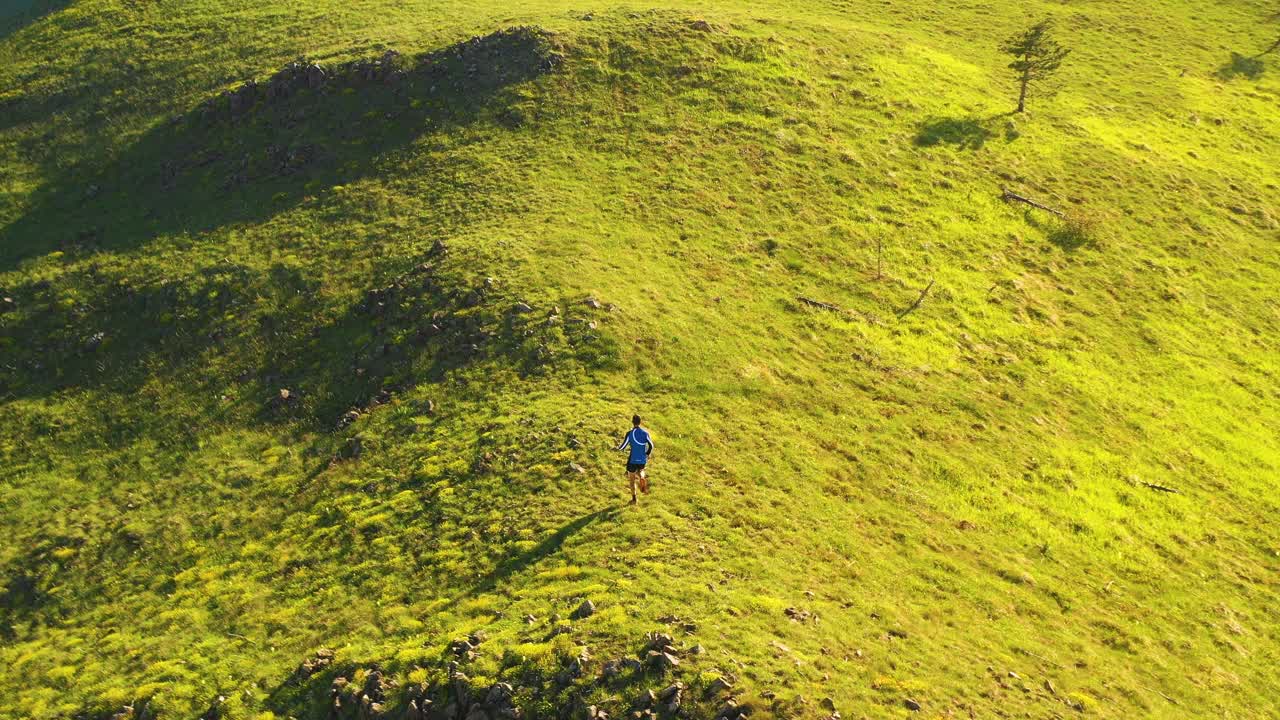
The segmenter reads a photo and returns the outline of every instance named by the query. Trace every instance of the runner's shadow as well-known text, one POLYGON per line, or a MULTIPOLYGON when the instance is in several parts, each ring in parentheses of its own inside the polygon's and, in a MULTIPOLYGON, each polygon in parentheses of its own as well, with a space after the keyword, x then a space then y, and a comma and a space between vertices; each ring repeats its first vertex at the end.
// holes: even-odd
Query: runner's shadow
POLYGON ((566 540, 584 530, 597 521, 616 519, 624 506, 620 504, 608 507, 579 517, 566 524, 545 538, 536 546, 501 563, 472 587, 455 600, 455 603, 465 597, 473 597, 491 591, 510 578, 537 564, 560 550, 566 540))

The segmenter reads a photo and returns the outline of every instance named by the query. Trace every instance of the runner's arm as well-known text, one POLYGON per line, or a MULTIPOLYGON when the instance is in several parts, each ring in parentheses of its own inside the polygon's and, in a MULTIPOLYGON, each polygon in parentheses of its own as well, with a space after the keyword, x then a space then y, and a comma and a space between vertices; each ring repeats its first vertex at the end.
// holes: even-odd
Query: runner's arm
POLYGON ((624 437, 622 441, 619 445, 615 450, 620 451, 625 450, 629 445, 631 441, 631 432, 628 432, 624 437))

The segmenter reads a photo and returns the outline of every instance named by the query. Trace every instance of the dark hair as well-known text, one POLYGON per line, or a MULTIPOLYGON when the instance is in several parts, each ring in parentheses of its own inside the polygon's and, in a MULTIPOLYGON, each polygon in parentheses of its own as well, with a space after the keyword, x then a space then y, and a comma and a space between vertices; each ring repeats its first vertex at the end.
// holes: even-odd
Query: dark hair
POLYGON ((634 426, 639 426, 641 423, 641 417, 637 414, 633 416, 632 421, 634 426))

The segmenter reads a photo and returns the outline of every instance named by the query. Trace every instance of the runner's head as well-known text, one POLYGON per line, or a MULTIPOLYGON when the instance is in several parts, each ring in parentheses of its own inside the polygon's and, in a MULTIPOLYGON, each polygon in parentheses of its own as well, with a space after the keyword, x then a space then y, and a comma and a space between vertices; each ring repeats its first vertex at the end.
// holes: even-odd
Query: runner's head
POLYGON ((637 414, 633 416, 632 421, 634 426, 639 427, 641 424, 641 417, 637 414))

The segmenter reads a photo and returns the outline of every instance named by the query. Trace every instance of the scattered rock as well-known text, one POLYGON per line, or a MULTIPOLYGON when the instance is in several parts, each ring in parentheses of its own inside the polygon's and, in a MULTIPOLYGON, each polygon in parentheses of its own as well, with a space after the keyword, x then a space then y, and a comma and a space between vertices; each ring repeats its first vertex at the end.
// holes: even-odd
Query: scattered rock
POLYGON ((586 469, 582 466, 574 462, 569 462, 569 469, 573 472, 577 474, 586 474, 586 469))
POLYGON ((789 607, 784 610, 784 612, 787 616, 794 621, 801 622, 806 622, 812 619, 813 616, 811 612, 795 607, 789 607))
POLYGON ((912 711, 921 711, 921 704, 917 701, 908 697, 907 699, 904 699, 903 703, 906 708, 912 711))
POLYGON ((957 528, 960 530, 965 531, 974 529, 976 526, 971 522, 967 520, 963 520, 958 523, 957 528))
POLYGON ((701 655, 705 653, 705 648, 701 644, 697 644, 690 649, 689 653, 693 655, 701 655))
POLYGON ((0 314, 10 312, 16 309, 16 302, 10 297, 0 298, 0 314))
POLYGON ((537 618, 531 614, 526 614, 523 618, 524 622, 529 625, 535 624, 537 622, 537 618))
POLYGON ((680 664, 680 660, 674 655, 668 652, 664 652, 655 650, 649 650, 646 655, 646 662, 649 666, 659 670, 665 671, 676 667, 680 664))
POLYGON ((1047 679, 1044 682, 1044 687, 1046 691, 1053 695, 1058 695, 1055 687, 1051 680, 1047 679))
POLYGON ((638 696, 632 704, 633 709, 644 709, 652 707, 657 701, 657 697, 652 689, 648 689, 638 696))
POLYGON ((733 686, 731 681, 722 676, 714 679, 708 686, 705 692, 706 696, 713 696, 731 690, 733 686))
POLYGON ((570 616, 571 619, 579 620, 589 617, 595 613, 596 609, 594 604, 590 599, 586 599, 582 603, 570 616))
POLYGON ((710 23, 703 19, 697 19, 690 22, 689 25, 691 29, 701 32, 709 32, 713 29, 710 23))
POLYGON ((600 309, 604 306, 594 297, 590 297, 585 300, 585 304, 589 307, 593 309, 600 309))
POLYGON ((523 313, 527 313, 533 310, 532 306, 522 301, 516 303, 514 307, 515 312, 523 314, 523 313))
POLYGON ((836 710, 833 698, 828 697, 824 697, 820 702, 821 707, 822 707, 829 712, 833 712, 836 710))
POLYGON ((429 254, 433 256, 438 256, 447 254, 448 248, 442 239, 436 239, 430 249, 429 254))

